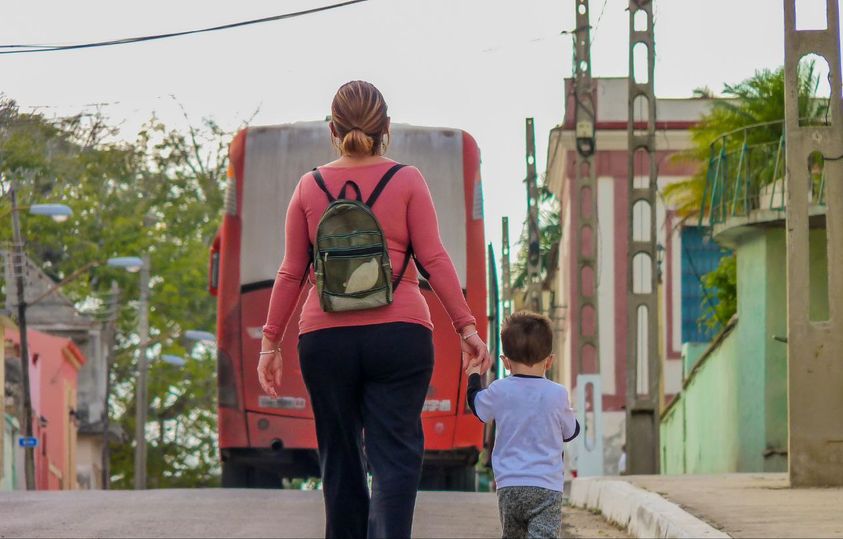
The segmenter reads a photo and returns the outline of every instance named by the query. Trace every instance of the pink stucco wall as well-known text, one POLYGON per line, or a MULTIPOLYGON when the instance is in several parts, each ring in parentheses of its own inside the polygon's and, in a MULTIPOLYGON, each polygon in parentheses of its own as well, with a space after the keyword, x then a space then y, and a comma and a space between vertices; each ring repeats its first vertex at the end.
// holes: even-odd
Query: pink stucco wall
MULTIPOLYGON (((33 414, 33 435, 39 439, 39 446, 35 449, 36 483, 38 490, 58 490, 64 488, 72 488, 76 485, 75 454, 75 433, 77 428, 75 417, 70 413, 75 410, 77 389, 78 369, 85 363, 86 358, 74 343, 67 339, 46 334, 38 331, 30 330, 28 334, 30 362, 30 390, 33 414)), ((19 333, 10 329, 5 336, 15 344, 19 346, 19 333)))

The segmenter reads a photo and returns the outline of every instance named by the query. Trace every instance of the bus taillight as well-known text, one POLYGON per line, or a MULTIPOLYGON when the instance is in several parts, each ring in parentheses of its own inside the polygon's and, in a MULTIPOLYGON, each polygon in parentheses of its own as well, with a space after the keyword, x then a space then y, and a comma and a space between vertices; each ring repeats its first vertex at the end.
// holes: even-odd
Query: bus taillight
POLYGON ((212 296, 216 297, 218 293, 220 260, 220 234, 217 233, 210 250, 210 255, 208 275, 209 282, 208 287, 209 292, 212 296))

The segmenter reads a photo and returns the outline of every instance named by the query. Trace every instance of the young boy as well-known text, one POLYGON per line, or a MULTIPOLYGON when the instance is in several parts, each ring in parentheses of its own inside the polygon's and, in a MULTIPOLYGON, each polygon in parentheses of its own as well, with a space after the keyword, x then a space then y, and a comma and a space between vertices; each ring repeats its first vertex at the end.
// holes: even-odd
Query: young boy
POLYGON ((475 415, 483 422, 496 421, 496 433, 492 462, 496 482, 503 538, 532 537, 559 538, 561 527, 561 511, 564 474, 563 444, 572 440, 579 434, 580 427, 570 406, 568 392, 564 387, 545 378, 544 374, 552 364, 552 325, 547 317, 529 312, 519 312, 506 319, 501 335, 504 365, 513 375, 495 381, 486 389, 482 388, 479 366, 472 363, 468 368, 468 402, 475 415))

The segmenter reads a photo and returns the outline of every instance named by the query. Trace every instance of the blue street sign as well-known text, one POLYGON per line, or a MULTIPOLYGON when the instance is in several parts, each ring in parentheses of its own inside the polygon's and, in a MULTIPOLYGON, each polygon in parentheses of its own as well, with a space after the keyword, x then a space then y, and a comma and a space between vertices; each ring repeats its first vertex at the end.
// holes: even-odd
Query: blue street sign
POLYGON ((32 448, 37 447, 38 443, 38 439, 35 437, 26 437, 22 436, 18 438, 19 446, 25 448, 32 448))

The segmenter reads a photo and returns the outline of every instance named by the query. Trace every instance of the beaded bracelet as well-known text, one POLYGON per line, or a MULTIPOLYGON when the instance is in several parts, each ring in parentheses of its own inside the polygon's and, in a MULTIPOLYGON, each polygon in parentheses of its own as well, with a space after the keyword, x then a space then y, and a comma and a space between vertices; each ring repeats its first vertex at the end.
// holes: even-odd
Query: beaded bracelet
POLYGON ((476 336, 474 335, 479 335, 479 331, 475 331, 467 335, 462 336, 462 338, 465 342, 466 341, 471 337, 476 336))

